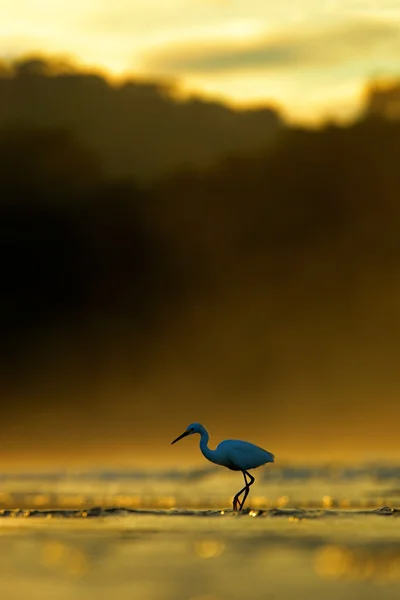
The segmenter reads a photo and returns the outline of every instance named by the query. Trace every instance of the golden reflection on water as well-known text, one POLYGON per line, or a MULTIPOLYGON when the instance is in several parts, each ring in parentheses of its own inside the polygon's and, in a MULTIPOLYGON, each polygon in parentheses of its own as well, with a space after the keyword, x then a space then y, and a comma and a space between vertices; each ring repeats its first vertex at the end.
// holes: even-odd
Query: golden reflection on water
POLYGON ((289 497, 287 495, 283 495, 283 496, 278 497, 277 501, 277 505, 278 507, 282 507, 286 505, 289 501, 289 497))
MULTIPOLYGON (((193 509, 213 509, 222 507, 227 508, 232 506, 232 496, 205 496, 192 491, 182 496, 178 493, 158 493, 153 488, 145 493, 138 493, 138 491, 112 494, 108 490, 103 493, 93 491, 84 493, 80 491, 72 492, 61 492, 54 489, 54 492, 42 491, 36 493, 17 491, 13 493, 5 491, 0 493, 0 509, 13 509, 17 506, 26 510, 56 508, 75 509, 84 509, 91 506, 106 508, 112 507, 127 508, 162 509, 180 508, 193 509)), ((247 506, 257 510, 275 508, 283 508, 289 506, 329 509, 338 508, 346 509, 355 508, 376 508, 394 503, 383 496, 358 497, 356 501, 344 495, 338 498, 330 494, 320 495, 312 500, 305 501, 286 493, 281 495, 271 496, 262 495, 250 497, 247 506)))
MULTIPOLYGON (((117 495, 114 500, 115 502, 115 506, 122 507, 126 506, 131 508, 140 507, 141 503, 141 496, 117 495)), ((102 496, 96 504, 102 506, 104 499, 102 496)))
POLYGON ((78 506, 76 507, 82 506, 86 504, 87 500, 86 496, 77 494, 75 495, 70 495, 66 496, 60 495, 58 497, 58 502, 60 507, 62 506, 67 507, 74 506, 78 506))
POLYGON ((217 557, 223 553, 225 549, 225 545, 220 541, 213 539, 206 539, 196 542, 195 547, 195 551, 198 556, 205 559, 217 557))
POLYGON ((36 494, 30 498, 31 501, 33 506, 38 507, 42 507, 48 506, 50 502, 50 498, 49 495, 45 494, 36 494))
POLYGON ((0 491, 0 504, 8 506, 9 504, 13 502, 13 498, 11 494, 2 492, 2 494, 0 491))
POLYGON ((201 595, 192 596, 188 599, 191 600, 219 600, 220 597, 213 594, 203 594, 201 595))
POLYGON ((174 508, 176 505, 176 498, 173 496, 162 496, 157 499, 157 503, 160 508, 174 508))
POLYGON ((397 550, 390 550, 375 552, 372 550, 366 550, 362 548, 350 548, 345 546, 335 545, 326 545, 318 550, 315 555, 314 566, 317 573, 322 577, 327 579, 338 580, 342 579, 349 580, 367 580, 379 583, 400 582, 400 552, 397 550))
POLYGON ((324 508, 328 508, 332 507, 333 501, 331 497, 327 495, 324 495, 322 499, 322 507, 324 508))
POLYGON ((251 505, 255 507, 256 508, 269 508, 274 505, 275 505, 276 501, 269 498, 270 497, 262 496, 255 496, 251 498, 251 505))
POLYGON ((53 541, 46 542, 42 549, 41 556, 41 563, 45 566, 51 568, 56 568, 61 570, 66 574, 75 577, 79 577, 85 574, 88 570, 88 562, 86 557, 82 551, 70 545, 55 540, 53 541))

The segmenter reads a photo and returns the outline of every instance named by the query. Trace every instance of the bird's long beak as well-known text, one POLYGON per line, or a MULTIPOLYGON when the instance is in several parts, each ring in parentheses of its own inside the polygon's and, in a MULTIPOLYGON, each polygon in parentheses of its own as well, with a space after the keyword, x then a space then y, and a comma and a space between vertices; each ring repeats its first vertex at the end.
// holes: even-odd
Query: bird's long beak
POLYGON ((190 432, 186 431, 184 433, 179 436, 173 441, 172 440, 171 445, 175 443, 185 437, 189 435, 189 433, 190 432))

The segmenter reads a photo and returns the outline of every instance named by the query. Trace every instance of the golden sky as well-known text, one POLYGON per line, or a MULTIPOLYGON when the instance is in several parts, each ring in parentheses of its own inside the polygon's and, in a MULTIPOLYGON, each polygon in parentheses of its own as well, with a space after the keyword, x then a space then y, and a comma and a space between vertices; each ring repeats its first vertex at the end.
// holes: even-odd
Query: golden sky
POLYGON ((400 50, 400 3, 396 0, 276 0, 116 0, 71 0, 67 3, 60 0, 16 0, 3 4, 0 27, 3 59, 29 53, 42 52, 72 57, 80 64, 105 68, 115 74, 134 73, 147 76, 173 77, 185 90, 202 92, 237 102, 250 103, 274 100, 291 117, 311 121, 333 116, 346 118, 356 111, 366 81, 372 77, 399 75, 398 57, 400 50))

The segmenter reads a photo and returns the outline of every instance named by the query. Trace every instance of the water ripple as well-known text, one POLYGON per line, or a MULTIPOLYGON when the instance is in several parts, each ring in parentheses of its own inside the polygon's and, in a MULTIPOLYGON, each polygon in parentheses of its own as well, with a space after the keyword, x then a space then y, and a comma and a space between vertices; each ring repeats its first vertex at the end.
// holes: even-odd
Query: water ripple
POLYGON ((0 511, 0 518, 57 518, 61 519, 70 518, 94 518, 140 516, 144 515, 159 516, 173 516, 241 518, 245 517, 270 518, 281 517, 301 519, 321 519, 331 517, 383 516, 392 516, 396 517, 400 515, 400 509, 386 506, 371 510, 342 510, 320 509, 284 508, 274 508, 267 510, 246 509, 238 514, 231 509, 219 510, 160 509, 136 509, 117 507, 106 508, 98 507, 83 509, 35 509, 31 510, 15 509, 4 509, 0 511))

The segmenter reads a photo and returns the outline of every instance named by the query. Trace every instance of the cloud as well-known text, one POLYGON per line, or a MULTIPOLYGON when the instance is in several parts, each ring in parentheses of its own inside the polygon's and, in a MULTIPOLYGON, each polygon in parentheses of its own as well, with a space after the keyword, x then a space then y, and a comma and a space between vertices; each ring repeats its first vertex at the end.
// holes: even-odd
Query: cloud
POLYGON ((143 57, 144 66, 149 70, 178 73, 216 73, 234 71, 254 71, 280 69, 307 68, 317 68, 335 66, 345 61, 364 60, 370 57, 392 57, 394 52, 400 52, 400 24, 391 22, 367 20, 363 19, 330 26, 325 25, 318 30, 283 32, 285 33, 238 40, 229 39, 194 40, 189 43, 167 45, 152 51, 143 57))

